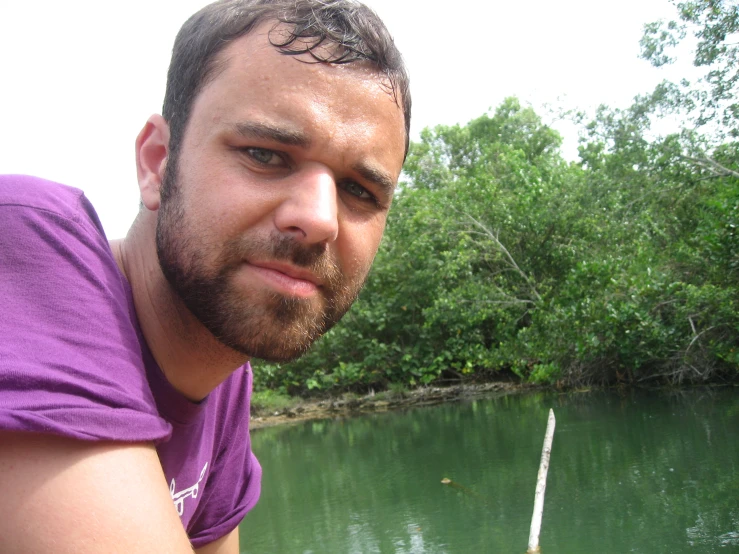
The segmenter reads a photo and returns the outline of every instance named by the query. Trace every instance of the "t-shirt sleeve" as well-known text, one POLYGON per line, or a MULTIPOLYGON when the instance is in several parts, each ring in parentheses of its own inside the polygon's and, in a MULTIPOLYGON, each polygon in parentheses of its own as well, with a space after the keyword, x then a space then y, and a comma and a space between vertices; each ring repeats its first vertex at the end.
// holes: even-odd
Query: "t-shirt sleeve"
POLYGON ((200 548, 226 535, 238 526, 248 511, 255 506, 260 496, 262 471, 259 463, 252 451, 249 433, 249 404, 252 386, 252 372, 248 369, 233 373, 218 399, 219 430, 217 455, 205 489, 209 491, 208 497, 200 504, 187 531, 194 548, 200 548))
POLYGON ((158 441, 168 437, 171 430, 169 424, 159 417, 146 380, 128 286, 118 269, 94 210, 80 191, 29 177, 1 177, 0 182, 0 393, 0 429, 51 433, 83 440, 158 441))

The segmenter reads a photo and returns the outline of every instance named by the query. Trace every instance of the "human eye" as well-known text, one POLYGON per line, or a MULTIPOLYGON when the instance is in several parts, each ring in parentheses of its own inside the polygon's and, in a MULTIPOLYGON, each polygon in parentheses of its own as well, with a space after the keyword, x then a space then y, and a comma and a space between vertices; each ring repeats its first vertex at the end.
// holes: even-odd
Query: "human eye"
POLYGON ((338 182, 338 186, 353 196, 363 200, 377 201, 375 197, 366 189, 354 181, 343 181, 339 183, 338 182))
POLYGON ((259 164, 267 166, 273 166, 284 165, 284 159, 277 153, 271 150, 257 147, 247 147, 242 150, 252 159, 259 164))

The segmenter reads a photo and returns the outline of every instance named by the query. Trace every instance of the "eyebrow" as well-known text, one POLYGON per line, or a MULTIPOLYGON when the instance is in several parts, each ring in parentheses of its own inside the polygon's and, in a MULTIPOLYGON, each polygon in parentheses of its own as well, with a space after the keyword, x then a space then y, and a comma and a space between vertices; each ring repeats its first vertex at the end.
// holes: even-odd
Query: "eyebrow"
MULTIPOLYGON (((241 122, 234 125, 236 132, 246 138, 256 138, 274 141, 283 144, 308 149, 312 142, 308 135, 300 131, 260 122, 241 122)), ((360 163, 353 166, 353 170, 365 179, 377 185, 388 198, 392 198, 396 187, 395 181, 389 173, 365 163, 360 163)))
POLYGON ((367 164, 360 163, 353 166, 353 170, 367 180, 379 186, 387 197, 388 198, 392 198, 396 187, 395 180, 387 173, 377 168, 367 164))
POLYGON ((310 147, 311 141, 309 137, 304 133, 300 131, 259 122, 241 122, 234 125, 236 132, 246 138, 256 138, 269 140, 283 144, 293 146, 297 146, 306 149, 310 147))

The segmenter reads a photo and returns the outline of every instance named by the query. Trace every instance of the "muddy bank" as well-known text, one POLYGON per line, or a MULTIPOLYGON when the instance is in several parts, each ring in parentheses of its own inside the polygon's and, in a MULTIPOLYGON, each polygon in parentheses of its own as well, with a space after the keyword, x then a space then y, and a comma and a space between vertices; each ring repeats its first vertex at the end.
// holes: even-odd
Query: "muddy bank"
POLYGON ((305 400, 292 407, 270 413, 253 413, 250 424, 251 429, 294 423, 310 420, 351 417, 360 414, 405 409, 418 406, 425 406, 474 398, 517 393, 534 389, 534 386, 510 382, 494 382, 482 384, 460 385, 445 387, 424 387, 400 393, 385 392, 358 397, 338 397, 313 401, 305 400))

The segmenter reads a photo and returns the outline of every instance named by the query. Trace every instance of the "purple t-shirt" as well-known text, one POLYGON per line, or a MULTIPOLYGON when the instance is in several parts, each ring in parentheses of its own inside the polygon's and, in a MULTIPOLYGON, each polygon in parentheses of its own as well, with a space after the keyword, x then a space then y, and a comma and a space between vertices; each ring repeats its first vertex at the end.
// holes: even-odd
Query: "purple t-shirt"
POLYGON ((170 385, 153 358, 139 328, 129 285, 119 270, 94 209, 81 191, 37 178, 22 176, 0 176, 0 429, 50 433, 81 440, 109 440, 125 442, 154 441, 174 504, 194 547, 201 547, 231 532, 259 499, 261 468, 251 451, 248 423, 252 375, 248 364, 235 372, 198 405, 189 401, 170 385))

